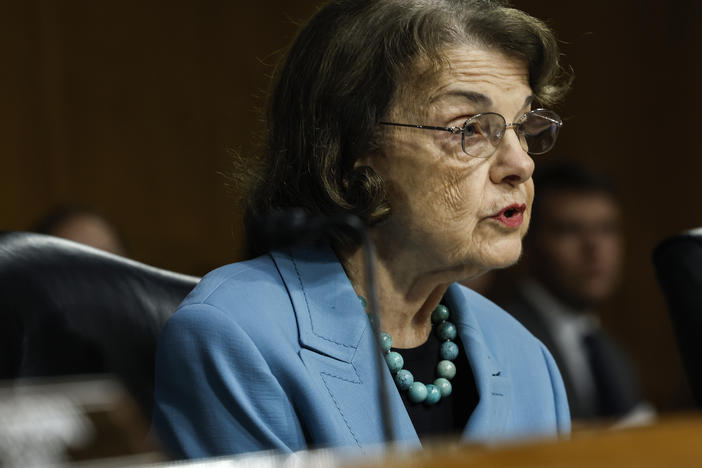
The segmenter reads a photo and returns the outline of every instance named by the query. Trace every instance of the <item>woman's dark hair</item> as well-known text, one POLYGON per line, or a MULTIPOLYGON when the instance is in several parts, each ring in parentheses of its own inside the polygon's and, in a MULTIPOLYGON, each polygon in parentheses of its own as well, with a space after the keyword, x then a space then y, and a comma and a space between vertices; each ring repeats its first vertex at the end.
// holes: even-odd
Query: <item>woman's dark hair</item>
MULTIPOLYGON (((559 52, 555 36, 543 22, 509 6, 506 1, 488 0, 336 0, 321 8, 299 33, 276 76, 267 108, 268 128, 264 154, 259 166, 243 161, 237 179, 244 182, 248 242, 252 254, 262 253, 251 230, 255 221, 273 212, 299 206, 313 215, 333 216, 350 213, 358 216, 369 226, 379 222, 391 213, 381 178, 368 166, 354 167, 356 160, 380 146, 377 124, 388 112, 399 88, 417 74, 420 58, 429 64, 427 71, 439 71, 445 60, 443 53, 449 46, 468 44, 493 48, 528 63, 530 86, 540 105, 548 105, 560 100, 570 82, 559 65, 559 52)), ((342 229, 332 235, 331 242, 340 247, 354 247, 354 241, 342 229)))

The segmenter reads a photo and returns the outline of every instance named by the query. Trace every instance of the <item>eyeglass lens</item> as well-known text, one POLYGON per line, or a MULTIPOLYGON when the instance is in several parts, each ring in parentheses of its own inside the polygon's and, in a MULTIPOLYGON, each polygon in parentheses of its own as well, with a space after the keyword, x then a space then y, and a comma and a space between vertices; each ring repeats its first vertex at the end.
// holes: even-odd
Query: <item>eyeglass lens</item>
MULTIPOLYGON (((555 144, 560 127, 560 117, 551 111, 539 109, 527 113, 515 124, 520 143, 523 149, 530 154, 537 155, 548 152, 555 144)), ((489 157, 496 149, 503 137, 506 130, 506 120, 498 113, 483 113, 470 119, 464 124, 462 145, 464 152, 474 157, 489 157)))

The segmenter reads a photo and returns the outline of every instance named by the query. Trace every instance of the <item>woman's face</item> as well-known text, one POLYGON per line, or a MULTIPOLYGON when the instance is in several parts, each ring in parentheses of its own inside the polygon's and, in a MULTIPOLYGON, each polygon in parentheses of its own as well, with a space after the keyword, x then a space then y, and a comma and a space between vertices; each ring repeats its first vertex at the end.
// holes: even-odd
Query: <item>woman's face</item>
MULTIPOLYGON (((417 267, 438 271, 449 269, 456 272, 458 279, 472 276, 487 269, 508 266, 518 259, 522 249, 521 240, 527 229, 534 192, 532 178, 534 162, 522 148, 514 131, 508 130, 495 152, 487 159, 473 158, 462 151, 461 135, 448 132, 391 126, 383 126, 384 140, 379 151, 362 159, 359 164, 371 166, 385 181, 393 214, 376 229, 380 255, 411 251, 417 267), (510 207, 524 212, 514 214, 510 207)), ((531 108, 532 94, 529 84, 526 64, 493 50, 465 46, 452 49, 447 55, 449 64, 430 82, 404 86, 385 121, 448 127, 461 126, 470 117, 481 112, 495 112, 503 115, 508 123, 516 121, 531 108)))

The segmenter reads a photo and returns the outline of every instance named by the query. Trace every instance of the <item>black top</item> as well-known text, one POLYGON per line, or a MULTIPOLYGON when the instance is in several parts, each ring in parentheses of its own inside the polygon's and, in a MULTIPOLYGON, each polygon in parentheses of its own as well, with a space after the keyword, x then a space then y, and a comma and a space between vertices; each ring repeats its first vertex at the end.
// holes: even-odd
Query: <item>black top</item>
MULTIPOLYGON (((453 341, 459 348, 459 354, 454 363, 457 370, 456 375, 451 381, 453 390, 450 396, 442 399, 434 405, 428 405, 423 403, 415 404, 408 399, 408 391, 401 391, 402 399, 418 435, 421 440, 436 438, 442 436, 461 434, 469 417, 477 405, 479 398, 471 368, 458 335, 453 341)), ((439 353, 441 342, 433 329, 429 339, 419 347, 406 349, 392 348, 403 357, 404 363, 403 368, 411 372, 415 380, 427 384, 433 383, 437 377, 436 368, 440 358, 439 353)))

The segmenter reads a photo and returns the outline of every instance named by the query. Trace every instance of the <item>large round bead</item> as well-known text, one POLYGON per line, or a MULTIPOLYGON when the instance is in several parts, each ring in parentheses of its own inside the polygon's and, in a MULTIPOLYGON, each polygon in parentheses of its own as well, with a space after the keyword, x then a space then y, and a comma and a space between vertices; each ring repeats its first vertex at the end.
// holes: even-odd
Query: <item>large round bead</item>
POLYGON ((409 389, 414 382, 414 378, 411 372, 405 369, 400 369, 395 376, 395 381, 398 388, 402 391, 409 389))
POLYGON ((435 380, 433 386, 434 384, 440 393, 442 398, 446 398, 451 394, 452 390, 452 384, 445 378, 440 377, 435 380))
POLYGON ((408 396, 410 400, 414 403, 419 403, 423 402, 426 398, 428 393, 426 387, 423 383, 419 382, 415 382, 408 388, 408 396))
POLYGON ((455 376, 456 372, 456 368, 453 362, 447 360, 443 360, 438 363, 437 368, 437 375, 438 375, 449 380, 455 376))
POLYGON ((459 351, 458 346, 452 341, 447 341, 442 343, 440 349, 440 357, 445 360, 449 360, 452 361, 456 359, 458 355, 459 351))
POLYGON ((456 328, 453 323, 444 321, 436 327, 438 336, 443 340, 453 340, 456 336, 456 328))
POLYGON ((399 353, 391 351, 385 355, 386 362, 392 374, 394 374, 403 368, 404 362, 402 357, 399 353))
POLYGON ((449 317, 449 312, 445 305, 439 304, 431 314, 431 319, 432 323, 437 324, 448 319, 449 317))
POLYGON ((432 405, 437 403, 441 398, 441 394, 439 389, 435 385, 431 384, 427 384, 426 387, 427 391, 427 395, 425 400, 425 404, 432 405))
POLYGON ((379 337, 381 348, 384 352, 389 352, 392 347, 392 339, 391 335, 385 332, 380 332, 379 337))

